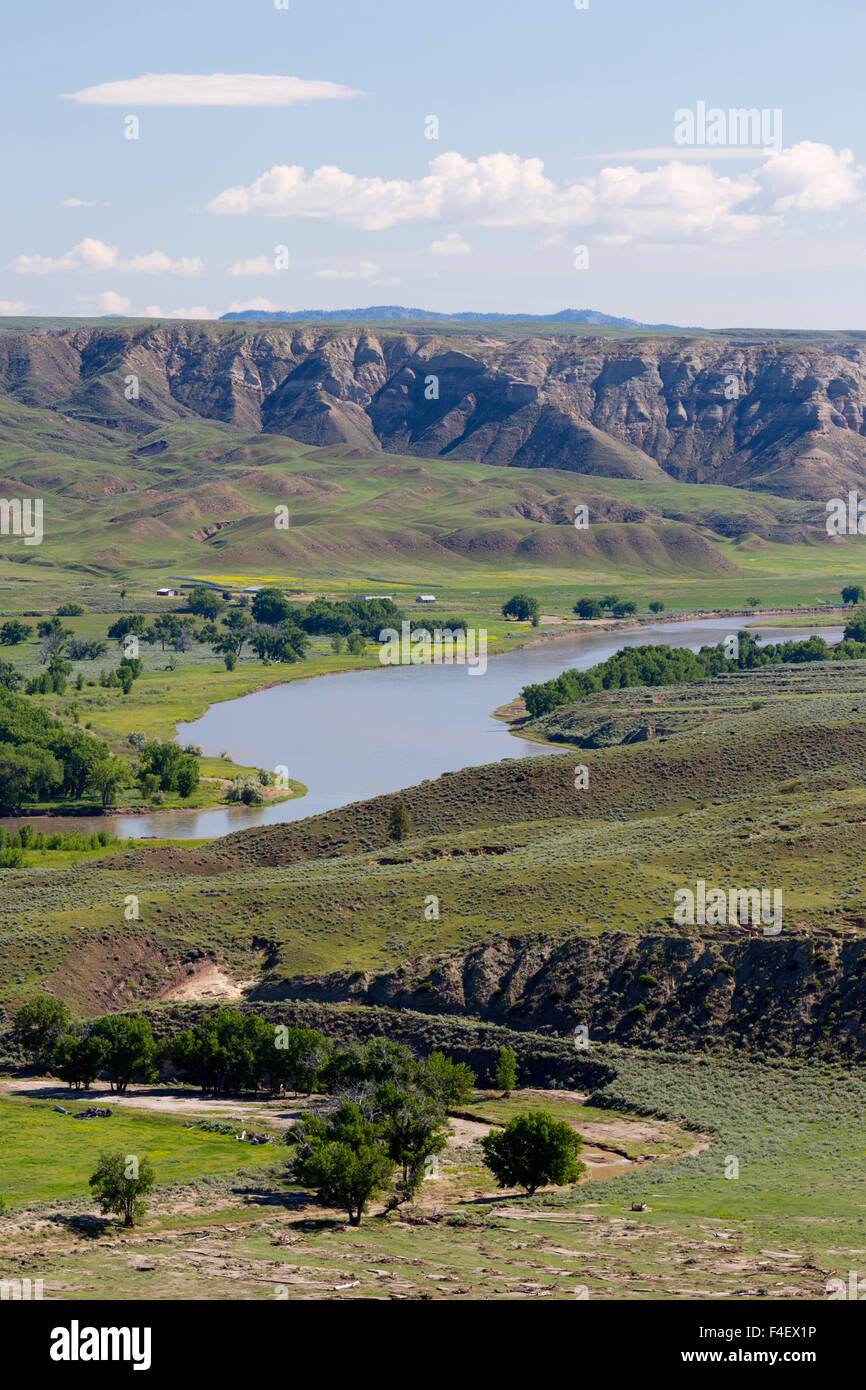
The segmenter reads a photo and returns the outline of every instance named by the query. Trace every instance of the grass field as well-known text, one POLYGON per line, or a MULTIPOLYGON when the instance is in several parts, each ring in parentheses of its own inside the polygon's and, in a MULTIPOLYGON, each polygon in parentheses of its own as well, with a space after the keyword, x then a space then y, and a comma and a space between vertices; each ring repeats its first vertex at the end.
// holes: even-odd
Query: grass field
POLYGON ((21 538, 3 538, 0 605, 14 612, 74 596, 90 608, 112 611, 125 588, 128 604, 154 603, 154 590, 176 577, 283 583, 300 591, 364 593, 372 581, 386 582, 412 600, 421 586, 441 585, 447 603, 508 596, 501 587, 515 577, 531 581, 545 601, 556 602, 612 586, 629 587, 629 597, 659 597, 676 607, 740 605, 756 582, 767 604, 825 601, 864 566, 863 537, 827 538, 823 504, 775 497, 771 492, 677 481, 657 469, 648 477, 584 475, 566 469, 501 467, 464 460, 383 455, 363 463, 326 448, 311 448, 281 435, 244 435, 214 420, 192 419, 164 424, 150 434, 130 436, 79 421, 59 441, 54 412, 0 398, 0 460, 26 494, 45 498, 45 535, 40 547, 25 547, 21 538), (576 503, 587 505, 591 524, 583 531, 571 525, 576 503), (279 530, 273 525, 277 506, 289 507, 289 526, 279 530))
MULTIPOLYGON (((88 1181, 102 1152, 116 1149, 152 1162, 162 1183, 184 1183, 213 1174, 226 1174, 244 1166, 256 1167, 274 1161, 273 1146, 239 1146, 232 1136, 216 1135, 188 1126, 184 1120, 116 1106, 110 1118, 75 1121, 72 1116, 58 1114, 49 1100, 0 1099, 0 1192, 10 1208, 39 1203, 67 1200, 89 1196, 88 1181)), ((93 1100, 70 1093, 64 1105, 72 1111, 84 1109, 93 1100)))

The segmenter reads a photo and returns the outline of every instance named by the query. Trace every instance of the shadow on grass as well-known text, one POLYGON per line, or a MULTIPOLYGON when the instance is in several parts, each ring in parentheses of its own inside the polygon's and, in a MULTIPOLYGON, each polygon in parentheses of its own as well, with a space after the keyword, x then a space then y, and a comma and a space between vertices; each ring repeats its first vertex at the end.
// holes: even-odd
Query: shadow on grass
POLYGON ((104 1217, 92 1214, 80 1214, 66 1215, 62 1213, 55 1213, 45 1218, 54 1224, 64 1228, 74 1234, 87 1239, 97 1239, 112 1231, 124 1229, 117 1220, 111 1217, 104 1217))
POLYGON ((289 1191, 277 1187, 269 1188, 263 1185, 251 1186, 232 1186, 232 1195, 239 1197, 249 1205, 281 1208, 290 1211, 298 1211, 309 1205, 311 1200, 309 1194, 295 1191, 289 1191))
POLYGON ((310 1235, 322 1234, 328 1232, 343 1231, 353 1229, 361 1229, 377 1218, 365 1218, 362 1227, 351 1228, 346 1217, 341 1218, 337 1216, 323 1214, 319 1217, 310 1216, 294 1224, 292 1228, 293 1232, 299 1232, 310 1235))

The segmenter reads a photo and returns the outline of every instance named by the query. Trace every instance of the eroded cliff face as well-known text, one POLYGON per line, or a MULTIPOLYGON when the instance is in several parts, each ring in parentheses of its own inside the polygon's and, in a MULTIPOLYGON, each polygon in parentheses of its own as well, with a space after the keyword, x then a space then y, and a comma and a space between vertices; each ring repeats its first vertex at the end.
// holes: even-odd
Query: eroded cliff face
POLYGON ((767 488, 778 494, 823 500, 866 481, 866 350, 849 343, 814 345, 739 345, 734 341, 664 337, 614 341, 602 337, 494 339, 483 333, 454 337, 286 326, 256 331, 225 326, 181 324, 146 329, 103 327, 0 335, 0 386, 24 403, 133 432, 192 415, 222 421, 242 431, 283 433, 309 445, 336 447, 362 456, 382 450, 429 457, 442 455, 501 465, 559 468, 607 476, 652 477, 662 471, 680 480, 767 488), (138 378, 140 397, 131 403, 123 393, 130 374, 138 378))
POLYGON ((617 932, 558 941, 535 937, 504 938, 452 958, 421 958, 384 974, 342 971, 324 976, 300 976, 262 986, 254 997, 323 1003, 345 1002, 435 1015, 470 1017, 521 1031, 537 1030, 565 1038, 584 1028, 591 1040, 662 1044, 688 1049, 720 1045, 785 1052, 805 1048, 860 1057, 866 1050, 866 943, 856 938, 752 935, 744 928, 729 937, 628 936, 617 932))

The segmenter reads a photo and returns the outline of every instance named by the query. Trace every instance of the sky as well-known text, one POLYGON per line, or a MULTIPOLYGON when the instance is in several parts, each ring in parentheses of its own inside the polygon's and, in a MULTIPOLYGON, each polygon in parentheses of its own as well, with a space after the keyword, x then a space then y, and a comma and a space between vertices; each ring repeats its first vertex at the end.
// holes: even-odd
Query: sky
POLYGON ((861 0, 733 0, 717 6, 679 0, 214 0, 42 1, 6 11, 2 57, 0 147, 5 197, 0 226, 0 315, 122 314, 206 318, 245 308, 332 309, 391 303, 437 310, 532 313, 587 307, 636 320, 711 327, 866 329, 866 162, 862 60, 866 12, 861 0))

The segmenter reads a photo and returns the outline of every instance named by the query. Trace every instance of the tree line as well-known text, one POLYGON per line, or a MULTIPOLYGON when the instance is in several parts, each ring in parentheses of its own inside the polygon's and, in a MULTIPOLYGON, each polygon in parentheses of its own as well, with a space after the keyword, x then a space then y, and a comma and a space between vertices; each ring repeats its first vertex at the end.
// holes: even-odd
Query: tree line
MULTIPOLYGON (((437 1051, 420 1058, 402 1044, 379 1037, 342 1047, 317 1030, 293 1025, 272 1025, 259 1016, 221 1008, 159 1047, 146 1018, 115 1014, 76 1024, 63 1001, 44 995, 22 1006, 13 1019, 13 1036, 34 1063, 51 1066, 71 1087, 87 1089, 100 1073, 119 1094, 134 1080, 153 1080, 160 1060, 170 1060, 180 1076, 214 1095, 259 1090, 317 1092, 329 1099, 323 1108, 308 1112, 283 1136, 291 1151, 287 1179, 313 1189, 322 1203, 344 1209, 350 1224, 359 1225, 369 1201, 384 1194, 390 1208, 414 1198, 425 1178, 435 1176, 440 1154, 447 1148, 449 1110, 467 1103, 478 1080, 469 1066, 437 1051)), ((574 1183, 584 1167, 578 1160, 582 1140, 569 1125, 542 1110, 529 1110, 482 1138, 484 1161, 500 1187, 522 1187, 529 1195, 546 1183, 574 1183)), ((104 1153, 90 1183, 105 1210, 122 1213, 127 1226, 144 1213, 144 1197, 156 1183, 154 1169, 145 1161, 130 1172, 121 1154, 104 1153)), ((496 1083, 508 1094, 518 1078, 514 1051, 501 1048, 496 1067, 496 1083)))
MULTIPOLYGON (((43 802, 55 797, 79 801, 88 793, 99 797, 104 807, 114 802, 118 790, 133 781, 133 773, 126 761, 112 754, 107 743, 79 729, 68 729, 46 711, 0 684, 0 810, 17 811, 26 803, 43 802)), ((198 756, 191 749, 142 737, 136 778, 146 796, 165 791, 187 797, 198 786, 199 776, 198 756)))
POLYGON ((798 663, 836 659, 861 659, 866 657, 866 620, 861 619, 850 622, 845 630, 845 640, 832 649, 818 636, 761 646, 747 630, 737 632, 737 655, 727 656, 725 642, 703 647, 697 652, 667 645, 644 645, 623 648, 608 659, 583 671, 572 669, 546 682, 526 685, 521 692, 529 716, 536 717, 597 692, 637 686, 660 686, 693 682, 724 673, 786 663, 798 663), (855 636, 862 630, 862 639, 855 636))

